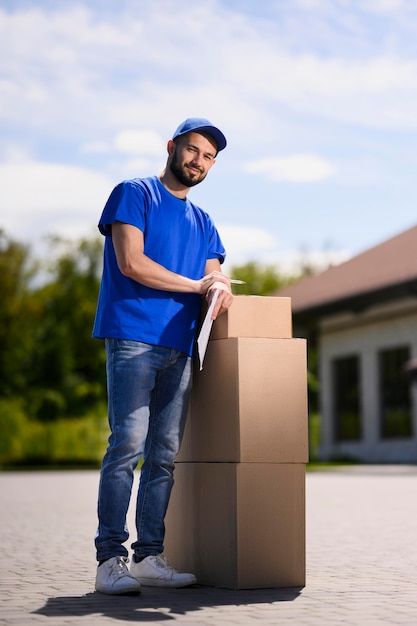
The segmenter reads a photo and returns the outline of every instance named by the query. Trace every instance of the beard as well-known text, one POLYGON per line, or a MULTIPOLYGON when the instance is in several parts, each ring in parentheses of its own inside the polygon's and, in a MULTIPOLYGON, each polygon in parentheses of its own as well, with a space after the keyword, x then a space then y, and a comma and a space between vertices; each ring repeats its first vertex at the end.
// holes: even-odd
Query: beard
POLYGON ((201 169, 196 166, 200 173, 187 168, 191 167, 192 163, 185 164, 181 164, 177 155, 177 150, 176 147, 169 165, 169 168, 172 173, 181 184, 187 187, 192 187, 198 184, 204 180, 208 172, 201 171, 201 169))

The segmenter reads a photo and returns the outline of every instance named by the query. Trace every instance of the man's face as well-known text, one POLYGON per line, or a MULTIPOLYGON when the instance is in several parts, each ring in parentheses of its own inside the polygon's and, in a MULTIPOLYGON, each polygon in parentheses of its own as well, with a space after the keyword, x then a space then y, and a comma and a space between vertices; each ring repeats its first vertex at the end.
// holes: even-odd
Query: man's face
POLYGON ((203 181, 215 161, 217 150, 213 141, 199 133, 191 132, 175 140, 173 151, 170 155, 168 162, 168 166, 173 174, 179 182, 187 187, 191 187, 198 184, 203 181))

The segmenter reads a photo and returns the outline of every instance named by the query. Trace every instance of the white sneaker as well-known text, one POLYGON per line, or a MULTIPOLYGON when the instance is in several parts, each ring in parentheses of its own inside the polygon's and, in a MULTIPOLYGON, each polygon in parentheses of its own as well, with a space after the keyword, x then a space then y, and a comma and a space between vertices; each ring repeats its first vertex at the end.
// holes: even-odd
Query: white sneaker
POLYGON ((163 554, 149 556, 137 563, 133 559, 130 568, 130 574, 142 584, 146 586, 173 587, 177 588, 191 585, 197 582, 195 576, 190 573, 181 573, 177 571, 169 565, 166 558, 163 554))
POLYGON ((140 593, 140 584, 129 572, 127 565, 129 559, 121 556, 116 556, 107 560, 97 567, 97 572, 95 586, 96 591, 107 594, 136 594, 140 593))

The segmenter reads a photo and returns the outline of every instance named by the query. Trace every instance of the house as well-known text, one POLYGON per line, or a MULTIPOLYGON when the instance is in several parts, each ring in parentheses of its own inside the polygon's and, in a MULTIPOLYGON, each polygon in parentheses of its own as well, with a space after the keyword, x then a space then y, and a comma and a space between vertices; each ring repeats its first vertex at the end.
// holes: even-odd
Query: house
POLYGON ((322 419, 321 441, 319 455, 321 459, 350 458, 366 462, 417 462, 417 225, 343 263, 279 291, 275 295, 292 297, 295 332, 316 342, 319 355, 320 408, 322 419))

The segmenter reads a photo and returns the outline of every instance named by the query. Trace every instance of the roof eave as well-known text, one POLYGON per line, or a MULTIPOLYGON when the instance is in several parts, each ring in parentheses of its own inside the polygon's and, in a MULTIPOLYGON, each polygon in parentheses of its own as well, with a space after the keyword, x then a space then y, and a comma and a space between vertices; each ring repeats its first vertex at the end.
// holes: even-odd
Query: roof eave
POLYGON ((352 312, 359 312, 373 305, 388 302, 395 299, 407 297, 417 297, 417 277, 411 280, 377 289, 345 297, 330 301, 303 307, 298 309, 294 298, 293 311, 293 316, 296 321, 300 322, 314 318, 319 318, 324 316, 347 311, 352 312))

